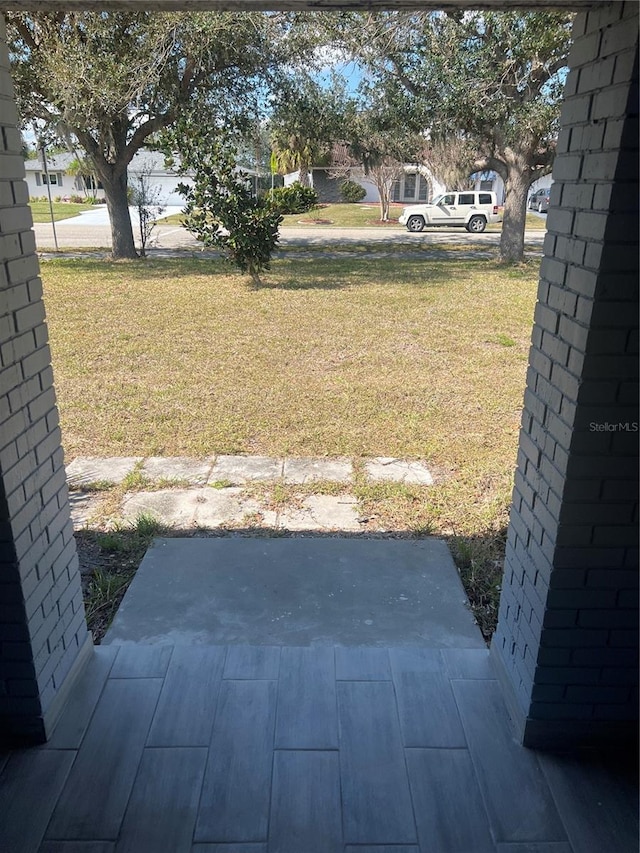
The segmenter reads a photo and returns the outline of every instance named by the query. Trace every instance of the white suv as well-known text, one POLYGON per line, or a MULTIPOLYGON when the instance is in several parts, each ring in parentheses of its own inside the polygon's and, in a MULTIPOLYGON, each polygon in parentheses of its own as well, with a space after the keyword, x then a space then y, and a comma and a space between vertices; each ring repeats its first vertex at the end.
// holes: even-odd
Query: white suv
POLYGON ((472 233, 480 233, 484 231, 488 222, 497 222, 499 218, 499 210, 495 193, 484 191, 466 191, 462 192, 448 192, 434 198, 433 203, 416 205, 404 208, 398 222, 406 227, 411 232, 420 232, 427 226, 462 226, 472 233))

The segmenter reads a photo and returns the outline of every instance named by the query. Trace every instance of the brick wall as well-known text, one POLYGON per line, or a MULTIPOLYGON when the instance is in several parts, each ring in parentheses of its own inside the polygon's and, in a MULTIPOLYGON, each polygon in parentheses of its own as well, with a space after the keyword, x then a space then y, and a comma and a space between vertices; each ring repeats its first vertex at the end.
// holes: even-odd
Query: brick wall
POLYGON ((564 744, 623 733, 625 723, 637 719, 638 583, 638 90, 637 82, 638 6, 634 3, 614 3, 577 16, 557 156, 532 339, 498 629, 492 648, 523 741, 532 745, 564 744))
POLYGON ((0 15, 0 732, 7 737, 27 737, 42 741, 53 720, 70 670, 86 653, 88 640, 69 508, 42 294, 26 184, 7 52, 4 21, 0 15))

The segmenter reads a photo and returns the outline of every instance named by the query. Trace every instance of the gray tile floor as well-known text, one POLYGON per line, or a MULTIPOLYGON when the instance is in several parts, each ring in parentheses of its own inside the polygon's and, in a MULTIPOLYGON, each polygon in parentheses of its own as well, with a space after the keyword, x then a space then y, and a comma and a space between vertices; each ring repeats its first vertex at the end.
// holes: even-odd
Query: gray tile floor
POLYGON ((0 755, 0 852, 5 853, 483 853, 633 853, 638 849, 637 802, 633 779, 617 761, 594 755, 589 759, 529 752, 513 742, 506 713, 484 649, 166 645, 98 646, 47 746, 0 755))

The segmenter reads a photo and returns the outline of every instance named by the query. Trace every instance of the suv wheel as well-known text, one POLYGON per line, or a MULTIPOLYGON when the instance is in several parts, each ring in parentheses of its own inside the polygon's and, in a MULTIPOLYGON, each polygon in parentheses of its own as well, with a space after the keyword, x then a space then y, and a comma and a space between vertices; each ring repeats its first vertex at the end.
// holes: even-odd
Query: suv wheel
POLYGON ((409 217, 408 221, 406 226, 408 231, 413 232, 420 232, 424 229, 425 225, 424 219, 421 216, 415 215, 409 217))
POLYGON ((485 230, 486 226, 486 219, 482 216, 477 215, 471 217, 466 227, 469 233, 481 233, 485 230))

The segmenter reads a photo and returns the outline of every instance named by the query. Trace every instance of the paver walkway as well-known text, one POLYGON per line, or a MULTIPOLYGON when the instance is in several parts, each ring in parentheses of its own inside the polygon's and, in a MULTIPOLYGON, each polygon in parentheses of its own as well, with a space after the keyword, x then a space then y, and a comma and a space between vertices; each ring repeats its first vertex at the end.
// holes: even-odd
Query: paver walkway
MULTIPOLYGON (((175 457, 154 457, 76 458, 67 465, 68 482, 71 488, 71 510, 75 526, 80 529, 99 514, 102 496, 95 486, 132 484, 122 501, 121 514, 124 521, 134 521, 141 515, 149 515, 166 525, 182 529, 256 526, 289 531, 360 531, 364 522, 358 514, 357 501, 349 491, 354 482, 354 463, 347 458, 289 458, 219 455, 206 459, 175 457), (291 488, 301 487, 299 495, 275 508, 247 487, 258 483, 271 484, 279 483, 291 488), (337 485, 340 494, 325 494, 327 484, 337 485), (316 494, 313 489, 313 483, 320 484, 316 494)), ((435 480, 424 461, 377 457, 363 462, 364 476, 372 482, 395 482, 407 485, 430 486, 435 480)))

